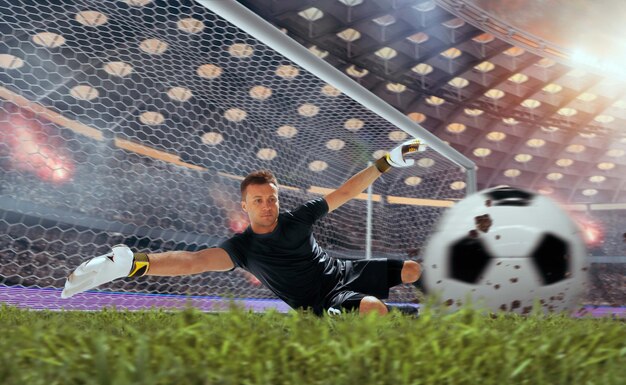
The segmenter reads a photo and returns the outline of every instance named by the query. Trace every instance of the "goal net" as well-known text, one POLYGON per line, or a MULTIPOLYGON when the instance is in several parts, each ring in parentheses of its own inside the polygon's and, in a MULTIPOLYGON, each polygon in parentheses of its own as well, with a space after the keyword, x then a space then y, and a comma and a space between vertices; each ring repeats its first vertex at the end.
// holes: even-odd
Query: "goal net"
MULTIPOLYGON (((281 210, 289 210, 310 199, 323 196, 390 149, 410 137, 408 133, 307 70, 198 3, 128 0, 124 1, 27 2, 2 2, 0 56, 0 245, 0 301, 40 308, 73 308, 169 306, 182 297, 196 299, 222 297, 272 299, 274 295, 241 271, 178 277, 149 277, 122 279, 62 302, 58 299, 67 275, 84 260, 108 252, 113 245, 123 243, 138 251, 196 250, 213 246, 247 227, 247 219, 240 207, 239 183, 243 176, 256 169, 272 169, 280 182, 281 210)), ((415 260, 443 209, 465 195, 467 170, 432 148, 417 156, 415 167, 390 171, 374 184, 370 195, 364 193, 318 223, 314 232, 319 242, 331 255, 342 258, 364 258, 370 243, 371 256, 415 260)), ((399 286, 392 291, 391 301, 414 301, 415 288, 399 286)), ((398 112, 416 132, 425 132, 416 124, 426 117, 417 111, 406 117, 398 112)), ((311 47, 311 61, 325 53, 311 47)))

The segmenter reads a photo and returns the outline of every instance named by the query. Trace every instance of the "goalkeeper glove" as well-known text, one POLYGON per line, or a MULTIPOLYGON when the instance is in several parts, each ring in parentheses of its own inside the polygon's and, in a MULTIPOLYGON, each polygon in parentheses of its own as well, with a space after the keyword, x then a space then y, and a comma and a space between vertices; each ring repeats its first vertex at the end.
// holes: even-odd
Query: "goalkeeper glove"
POLYGON ((413 165, 415 161, 412 159, 405 159, 405 155, 414 152, 424 152, 427 148, 422 139, 412 139, 405 142, 395 148, 376 161, 375 164, 378 170, 383 173, 390 169, 392 167, 408 167, 413 165))
POLYGON ((112 247, 112 252, 91 259, 83 263, 72 273, 68 277, 61 295, 62 298, 68 298, 78 293, 92 289, 102 284, 124 277, 133 277, 145 275, 148 271, 150 263, 147 254, 143 253, 133 253, 130 248, 124 245, 117 245, 112 247))

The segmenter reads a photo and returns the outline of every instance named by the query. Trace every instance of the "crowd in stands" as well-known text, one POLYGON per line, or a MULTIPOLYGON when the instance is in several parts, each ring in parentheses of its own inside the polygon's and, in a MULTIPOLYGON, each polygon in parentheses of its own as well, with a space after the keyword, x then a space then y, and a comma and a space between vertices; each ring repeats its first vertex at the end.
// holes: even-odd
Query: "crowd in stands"
MULTIPOLYGON (((40 226, 28 227, 22 224, 10 224, 0 219, 0 285, 13 285, 61 288, 69 272, 87 258, 107 252, 110 246, 119 243, 134 244, 132 240, 120 234, 89 230, 81 232, 71 228, 62 229, 58 227, 46 228, 40 226)), ((120 280, 105 287, 114 290, 170 294, 207 295, 225 295, 250 298, 265 298, 272 297, 271 293, 242 270, 237 269, 233 272, 221 273, 207 273, 199 275, 182 277, 146 277, 133 280, 120 280)), ((590 271, 591 284, 585 302, 589 304, 618 306, 626 304, 626 263, 592 263, 590 271)), ((420 295, 412 286, 404 285, 392 290, 390 299, 400 301, 416 301, 420 295)), ((168 242, 146 240, 142 244, 144 250, 161 251, 185 248, 185 245, 168 242)))
POLYGON ((601 243, 590 247, 591 254, 597 256, 626 256, 626 210, 599 210, 591 212, 590 217, 591 221, 596 224, 601 235, 601 243))

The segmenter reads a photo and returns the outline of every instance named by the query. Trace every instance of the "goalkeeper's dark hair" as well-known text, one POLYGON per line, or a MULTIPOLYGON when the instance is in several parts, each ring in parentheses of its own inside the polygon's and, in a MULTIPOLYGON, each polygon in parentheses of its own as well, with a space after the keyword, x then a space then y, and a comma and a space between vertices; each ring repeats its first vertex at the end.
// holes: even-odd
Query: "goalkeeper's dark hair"
POLYGON ((246 192, 248 186, 253 184, 256 185, 269 184, 273 184, 278 187, 277 179, 270 170, 259 170, 251 173, 247 175, 241 183, 240 187, 241 193, 241 200, 244 201, 246 192))

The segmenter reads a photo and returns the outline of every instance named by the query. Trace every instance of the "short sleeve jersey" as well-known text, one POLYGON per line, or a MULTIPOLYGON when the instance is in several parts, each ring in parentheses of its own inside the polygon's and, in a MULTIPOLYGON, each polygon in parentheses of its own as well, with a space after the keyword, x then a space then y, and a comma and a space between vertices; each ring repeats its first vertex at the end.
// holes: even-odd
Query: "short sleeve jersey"
POLYGON ((229 254, 235 265, 251 272, 275 294, 293 308, 310 308, 319 312, 323 297, 336 285, 340 277, 340 262, 330 256, 319 246, 312 233, 312 225, 319 219, 328 213, 328 205, 322 197, 305 203, 293 211, 287 211, 279 214, 277 226, 270 234, 255 234, 250 226, 243 232, 223 242, 219 246, 229 254))

